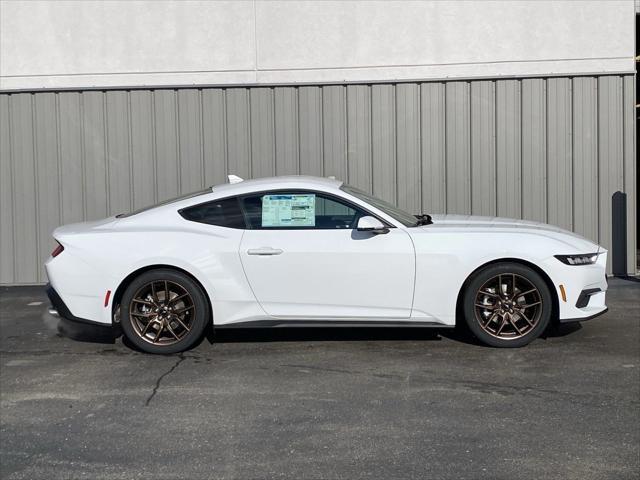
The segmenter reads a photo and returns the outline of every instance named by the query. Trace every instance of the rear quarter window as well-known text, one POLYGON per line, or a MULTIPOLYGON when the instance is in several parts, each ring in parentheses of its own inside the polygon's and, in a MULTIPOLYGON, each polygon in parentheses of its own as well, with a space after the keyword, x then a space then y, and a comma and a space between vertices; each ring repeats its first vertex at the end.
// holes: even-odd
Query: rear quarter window
POLYGON ((155 208, 163 206, 180 201, 206 194, 211 193, 211 188, 209 188, 204 190, 187 194, 174 198, 168 199, 153 205, 147 206, 143 208, 127 213, 121 213, 115 216, 117 218, 125 218, 139 214, 155 208))
POLYGON ((211 225, 237 229, 246 229, 244 217, 240 208, 238 199, 234 197, 226 199, 216 200, 202 204, 182 209, 179 212, 182 217, 189 221, 211 225))

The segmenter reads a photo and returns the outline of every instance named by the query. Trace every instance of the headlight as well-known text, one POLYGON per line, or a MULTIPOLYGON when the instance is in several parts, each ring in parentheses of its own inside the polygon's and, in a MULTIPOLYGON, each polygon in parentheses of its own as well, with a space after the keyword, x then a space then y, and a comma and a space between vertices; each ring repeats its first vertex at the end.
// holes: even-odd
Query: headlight
POLYGON ((598 257, 598 253, 590 253, 588 254, 566 255, 555 255, 555 258, 568 265, 590 265, 596 262, 598 257))

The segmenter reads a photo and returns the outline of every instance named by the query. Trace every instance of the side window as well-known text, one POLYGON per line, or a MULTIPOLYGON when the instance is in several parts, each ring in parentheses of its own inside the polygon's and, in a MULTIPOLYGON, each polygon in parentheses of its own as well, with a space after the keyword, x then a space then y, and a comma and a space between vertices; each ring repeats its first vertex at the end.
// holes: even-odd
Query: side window
POLYGON ((246 228, 245 221, 237 197, 216 200, 203 204, 185 208, 179 211, 181 216, 187 220, 212 225, 238 229, 242 229, 246 228))
POLYGON ((357 209, 336 199, 313 192, 273 192, 244 197, 241 201, 246 215, 248 227, 254 229, 350 229, 355 228, 358 219, 366 214, 361 210, 357 209))

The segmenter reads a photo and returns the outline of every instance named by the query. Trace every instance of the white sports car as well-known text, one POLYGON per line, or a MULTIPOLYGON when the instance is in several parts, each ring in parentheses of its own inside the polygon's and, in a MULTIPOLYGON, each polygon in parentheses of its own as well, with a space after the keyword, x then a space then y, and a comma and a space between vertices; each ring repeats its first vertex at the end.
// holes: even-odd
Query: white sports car
POLYGON ((52 233, 58 245, 46 263, 52 312, 71 320, 111 327, 119 323, 125 336, 137 347, 150 353, 172 353, 191 348, 208 328, 263 326, 388 326, 455 327, 456 321, 464 322, 483 343, 498 347, 520 347, 541 335, 551 321, 569 322, 589 319, 605 312, 606 251, 594 243, 560 228, 528 221, 456 215, 412 215, 384 201, 334 179, 299 176, 276 177, 245 181, 232 175, 228 183, 135 212, 101 220, 60 227, 52 233))

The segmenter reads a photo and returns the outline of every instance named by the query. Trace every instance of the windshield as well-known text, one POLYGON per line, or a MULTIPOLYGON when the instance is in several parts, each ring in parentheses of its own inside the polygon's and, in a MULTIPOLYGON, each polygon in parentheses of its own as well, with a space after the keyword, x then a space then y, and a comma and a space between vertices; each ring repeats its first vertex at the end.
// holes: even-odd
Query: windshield
POLYGON ((151 209, 169 204, 175 202, 198 196, 207 193, 211 193, 212 190, 211 187, 207 188, 207 189, 195 192, 193 192, 163 201, 156 204, 152 205, 127 213, 122 213, 115 216, 118 218, 124 218, 132 216, 146 211, 151 209))
POLYGON ((417 226, 421 222, 416 217, 395 206, 390 203, 371 195, 352 186, 343 184, 340 188, 344 191, 364 201, 382 211, 407 227, 417 226))

